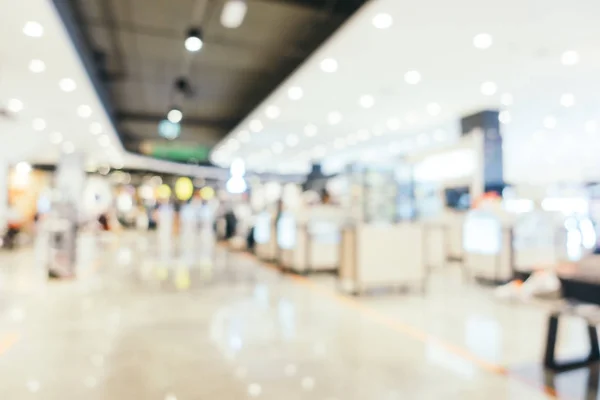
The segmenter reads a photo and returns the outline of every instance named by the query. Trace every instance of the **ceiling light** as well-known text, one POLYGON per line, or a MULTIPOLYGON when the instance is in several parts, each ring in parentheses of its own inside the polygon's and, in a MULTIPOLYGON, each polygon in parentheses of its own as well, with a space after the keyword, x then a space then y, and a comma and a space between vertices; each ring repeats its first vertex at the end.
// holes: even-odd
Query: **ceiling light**
POLYGON ((357 132, 357 134, 358 140, 362 141, 366 141, 370 139, 371 135, 369 131, 366 129, 362 129, 357 132))
POLYGON ((255 383, 248 385, 248 395, 252 397, 257 397, 261 395, 262 389, 260 385, 255 383))
POLYGON ((585 123, 585 132, 589 134, 591 134, 596 133, 597 129, 597 122, 594 120, 590 120, 585 123))
POLYGON ((575 103, 575 98, 573 94, 569 93, 566 93, 562 95, 560 99, 560 104, 564 107, 568 108, 573 106, 575 103))
POLYGON ((338 64, 336 60, 332 58, 327 58, 323 60, 322 60, 320 64, 321 69, 325 72, 330 73, 336 72, 338 68, 338 64))
POLYGON ((41 118, 35 118, 33 121, 32 126, 35 131, 41 131, 45 130, 46 126, 47 126, 45 120, 41 118))
POLYGON ((329 113, 327 119, 329 124, 332 125, 336 125, 340 123, 342 119, 342 116, 340 112, 336 111, 333 111, 329 113))
POLYGON ((497 91, 497 85, 493 82, 489 81, 483 83, 480 88, 482 94, 487 95, 485 96, 490 96, 494 95, 497 91))
POLYGON ((74 144, 72 143, 73 142, 67 141, 63 143, 62 148, 63 152, 67 154, 70 154, 74 152, 75 148, 74 144))
POLYGON ((45 63, 41 60, 37 59, 34 59, 30 61, 29 66, 29 70, 34 73, 41 73, 45 71, 46 67, 45 63))
POLYGON ((35 38, 43 36, 44 30, 43 26, 39 23, 34 21, 29 21, 24 25, 23 29, 23 33, 27 36, 31 37, 35 37, 35 38))
POLYGON ((371 95, 364 95, 360 97, 359 102, 359 103, 363 108, 368 109, 374 106, 375 100, 373 96, 371 95))
POLYGON ((82 118, 88 118, 91 116, 92 112, 92 110, 90 106, 86 105, 80 105, 77 109, 77 114, 82 118))
POLYGON ((279 117, 281 112, 280 111, 279 107, 272 105, 270 106, 268 106, 265 111, 265 115, 270 119, 275 119, 279 117))
POLYGON ((486 33, 481 33, 474 36, 473 41, 473 45, 478 49, 488 49, 493 44, 493 40, 491 35, 486 33))
POLYGON ((7 106, 8 110, 14 113, 20 112, 23 108, 24 107, 23 102, 17 99, 10 99, 7 104, 7 106))
POLYGON ((389 118, 386 124, 388 129, 392 131, 397 131, 399 128, 400 130, 401 123, 399 119, 397 118, 389 118))
POLYGON ((103 147, 108 147, 110 144, 110 140, 108 136, 104 134, 98 138, 98 143, 103 147))
POLYGON ((301 87, 297 86, 293 86, 288 89, 288 97, 292 100, 298 100, 302 98, 303 96, 303 90, 301 87))
POLYGON ((97 135, 101 133, 102 133, 103 129, 101 124, 97 122, 92 122, 90 125, 89 130, 93 135, 97 135))
POLYGON ((562 54, 561 59, 562 64, 566 66, 570 66, 578 64, 580 59, 578 52, 571 50, 567 51, 566 51, 562 54))
POLYGON ((286 144, 290 147, 295 147, 299 142, 298 136, 294 134, 289 134, 286 138, 286 144))
POLYGON ((336 138, 334 141, 334 148, 339 150, 344 148, 346 145, 346 143, 344 139, 342 138, 336 138))
POLYGON ((50 133, 50 142, 53 144, 58 144, 62 142, 63 140, 63 135, 59 132, 55 131, 50 133))
POLYGON ((372 22, 375 27, 379 29, 386 29, 390 28, 393 24, 393 19, 391 15, 386 13, 379 13, 373 17, 372 22))
POLYGON ((244 20, 245 16, 247 12, 247 5, 245 0, 230 0, 225 3, 220 18, 221 24, 225 27, 231 29, 235 29, 241 26, 244 20))
POLYGON ((169 112, 168 111, 167 118, 171 123, 176 124, 182 121, 183 115, 182 111, 176 108, 172 108, 169 112))
POLYGON ((439 104, 435 103, 429 103, 426 108, 429 115, 430 114, 432 116, 436 116, 440 114, 441 110, 441 108, 439 104))
POLYGON ((239 138, 240 142, 245 143, 249 142, 251 139, 250 132, 246 130, 243 130, 238 133, 238 140, 239 138))
POLYGON ((59 81, 59 88, 65 92, 72 92, 77 88, 76 84, 74 80, 69 78, 64 78, 59 81))
POLYGON ((271 147, 271 151, 272 150, 274 154, 281 154, 284 148, 283 144, 279 142, 274 142, 271 147))
POLYGON ((257 133, 263 130, 264 128, 263 124, 262 123, 259 119, 254 119, 250 121, 249 126, 250 130, 253 132, 257 133))
POLYGON ((305 126, 304 131, 305 135, 309 137, 314 137, 318 133, 318 129, 315 125, 311 124, 309 124, 305 126))
POLYGON ((547 129, 554 129, 557 125, 557 121, 555 117, 553 116, 546 116, 543 121, 543 126, 547 129))
POLYGON ((509 93, 505 93, 501 95, 501 104, 505 106, 509 106, 513 104, 513 96, 509 93))
POLYGON ((504 124, 507 124, 511 122, 511 116, 509 112, 505 110, 499 113, 498 116, 499 121, 504 124))
POLYGON ((201 50, 203 46, 203 43, 200 29, 196 28, 193 28, 188 31, 188 35, 185 41, 185 48, 190 52, 197 52, 201 50))
POLYGON ((421 80, 421 75, 418 71, 414 70, 413 70, 406 72, 404 76, 406 83, 411 84, 418 84, 421 80))

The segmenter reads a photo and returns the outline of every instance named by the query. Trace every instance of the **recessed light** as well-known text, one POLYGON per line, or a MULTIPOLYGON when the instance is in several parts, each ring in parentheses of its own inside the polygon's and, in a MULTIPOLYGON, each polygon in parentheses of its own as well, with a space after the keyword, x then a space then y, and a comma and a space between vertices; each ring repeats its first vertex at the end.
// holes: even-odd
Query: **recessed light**
POLYGON ((40 118, 35 118, 32 123, 32 126, 35 131, 44 131, 47 125, 44 119, 40 118))
POLYGON ((248 395, 252 397, 258 397, 262 393, 262 389, 260 385, 255 383, 248 385, 248 395))
POLYGON ((333 111, 329 113, 327 117, 328 123, 331 125, 335 125, 339 124, 342 120, 342 116, 340 112, 336 111, 333 111))
POLYGON ((104 134, 98 138, 98 143, 103 147, 108 147, 110 144, 110 140, 108 136, 104 134))
POLYGON ((543 126, 547 129, 554 129, 557 125, 557 121, 555 117, 553 116, 546 116, 543 121, 543 126))
POLYGON ((245 143, 249 142, 251 140, 251 136, 249 131, 245 130, 243 130, 238 133, 238 140, 239 138, 240 142, 245 143))
POLYGON ((371 133, 366 129, 362 129, 357 132, 357 134, 358 140, 362 141, 366 141, 370 139, 371 135, 371 133))
POLYGON ((379 13, 373 17, 372 22, 375 27, 379 29, 386 29, 390 28, 393 24, 393 19, 391 15, 387 13, 379 13))
POLYGON ((336 138, 334 141, 334 148, 339 150, 344 148, 346 145, 346 141, 342 138, 336 138))
POLYGON ((50 133, 50 142, 54 144, 58 144, 62 142, 63 141, 63 137, 62 133, 55 131, 50 133))
POLYGON ((568 108, 573 106, 575 103, 575 98, 573 94, 569 93, 566 93, 562 95, 560 99, 560 104, 564 107, 568 108))
POLYGON ((7 106, 8 110, 14 113, 20 112, 23 108, 24 107, 23 102, 17 99, 10 99, 7 104, 7 106))
POLYGON ((29 70, 34 73, 41 73, 45 71, 46 67, 45 63, 41 60, 38 59, 34 59, 30 61, 29 66, 29 70))
POLYGON ((75 149, 75 147, 73 143, 69 141, 67 141, 63 143, 62 148, 63 152, 67 154, 73 153, 75 149))
POLYGON ((294 147, 298 144, 299 140, 297 135, 293 134, 289 134, 286 138, 286 144, 290 147, 294 147))
POLYGON ((23 33, 27 36, 36 38, 41 37, 42 37, 44 33, 44 29, 42 25, 39 23, 35 21, 29 21, 24 25, 23 29, 23 33))
POLYGON ((439 115, 441 111, 441 107, 439 104, 435 103, 429 103, 426 108, 429 115, 434 116, 435 116, 439 115))
POLYGON ((371 95, 362 95, 359 100, 359 105, 360 103, 361 107, 368 109, 374 106, 375 100, 373 96, 371 95))
POLYGON ((475 35, 473 39, 473 45, 478 49, 487 49, 492 46, 493 42, 492 36, 490 34, 486 33, 481 33, 476 35, 475 35))
POLYGON ((278 106, 270 105, 265 110, 265 115, 270 119, 275 119, 279 117, 281 112, 278 106))
POLYGON ((501 104, 505 106, 509 106, 513 104, 513 96, 509 93, 505 93, 501 95, 501 104))
POLYGON ((401 128, 401 123, 399 119, 397 118, 389 118, 386 124, 388 129, 392 131, 396 131, 401 128))
POLYGON ((313 389, 315 385, 315 379, 311 377, 306 377, 302 379, 301 384, 302 388, 305 390, 309 391, 313 389))
POLYGON ((597 129, 597 122, 594 120, 590 120, 585 123, 585 132, 589 134, 591 134, 596 133, 597 129))
POLYGON ((490 96, 494 95, 497 91, 497 86, 494 82, 488 81, 483 83, 482 82, 480 89, 482 94, 487 95, 485 96, 490 96))
POLYGON ((103 129, 101 124, 97 122, 92 122, 90 125, 89 130, 93 135, 97 135, 103 132, 103 129))
POLYGON ((303 96, 303 90, 301 87, 297 86, 293 86, 288 89, 288 97, 292 100, 298 100, 302 98, 303 96))
POLYGON ((65 92, 73 92, 77 87, 77 86, 74 80, 69 78, 64 78, 59 81, 59 88, 65 92))
POLYGON ((92 110, 90 106, 86 105, 80 105, 77 109, 77 114, 82 118, 89 118, 92 114, 92 110))
POLYGON ((418 84, 421 80, 421 73, 415 70, 411 70, 411 71, 406 72, 404 76, 406 83, 411 84, 418 84))
POLYGON ((313 124, 309 124, 305 126, 304 131, 305 135, 309 137, 315 137, 318 132, 318 128, 313 124))
POLYGON ((509 111, 504 110, 499 113, 498 118, 501 123, 506 124, 510 123, 512 119, 510 114, 509 111))
POLYGON ((259 119, 254 119, 250 121, 249 126, 249 127, 251 131, 256 133, 261 132, 264 128, 263 124, 262 123, 259 119))
POLYGON ((279 142, 274 142, 271 147, 271 151, 272 150, 274 154, 281 154, 284 148, 283 144, 279 142))
POLYGON ((331 58, 325 58, 325 59, 321 61, 320 66, 322 71, 329 73, 332 73, 337 71, 338 67, 338 63, 335 59, 331 58))
POLYGON ((566 66, 570 66, 578 64, 580 60, 579 54, 578 52, 573 50, 568 50, 570 51, 566 51, 562 54, 561 59, 562 64, 566 66))

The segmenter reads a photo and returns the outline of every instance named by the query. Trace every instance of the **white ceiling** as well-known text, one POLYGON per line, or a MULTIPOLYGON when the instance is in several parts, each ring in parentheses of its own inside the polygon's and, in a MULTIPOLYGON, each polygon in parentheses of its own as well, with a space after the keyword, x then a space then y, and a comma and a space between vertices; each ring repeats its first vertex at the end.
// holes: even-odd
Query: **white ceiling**
POLYGON ((23 109, 6 117, 0 116, 0 159, 13 163, 22 161, 53 164, 57 162, 62 151, 71 147, 67 142, 72 143, 73 151, 85 152, 88 164, 146 169, 164 172, 208 176, 221 174, 216 169, 174 163, 128 153, 124 150, 87 73, 51 1, 47 0, 0 0, 0 24, 3 33, 0 37, 0 110, 9 108, 12 99, 16 99, 23 103, 23 109), (43 27, 43 35, 39 37, 29 37, 23 32, 27 22, 35 22, 43 27), (61 90, 58 83, 65 78, 73 79, 77 89, 68 93, 61 90), (44 72, 33 73, 30 69, 31 60, 41 60, 45 66, 44 72), (82 105, 88 106, 92 114, 84 119, 77 112, 82 105), (45 125, 44 130, 34 130, 35 119, 44 119, 45 125), (63 137, 59 144, 52 140, 58 136, 63 137))
POLYGON ((289 169, 305 170, 311 159, 346 160, 362 157, 377 159, 400 153, 413 153, 432 146, 441 146, 458 138, 460 116, 484 109, 498 109, 507 111, 511 121, 502 127, 505 143, 505 177, 510 183, 529 182, 600 180, 600 136, 596 134, 593 121, 600 127, 600 51, 600 24, 596 23, 600 12, 600 3, 596 0, 504 0, 457 0, 453 1, 427 0, 374 0, 362 9, 222 142, 211 157, 225 166, 236 156, 245 159, 250 169, 285 171, 289 169), (472 39, 482 32, 492 36, 493 44, 486 50, 476 49, 472 39), (388 29, 377 29, 372 20, 381 13, 390 14, 394 24, 388 29), (265 127, 262 131, 250 134, 249 143, 241 142, 253 119, 259 119, 265 127), (576 65, 566 66, 561 61, 563 52, 575 50, 581 59, 576 65), (337 72, 323 73, 320 65, 325 58, 334 58, 338 64, 337 72), (497 92, 489 97, 481 93, 481 84, 489 81, 496 83, 497 92), (423 79, 412 86, 405 81, 405 72, 417 70, 423 79), (289 100, 287 93, 291 86, 301 87, 305 95, 299 100, 289 100), (368 110, 360 106, 360 99, 365 94, 374 98, 374 106, 368 110), (270 120, 264 113, 271 104, 279 108, 281 116, 270 120), (328 114, 333 111, 341 113, 342 121, 333 127, 328 123, 328 114), (575 104, 568 108, 561 105, 561 96, 566 93, 574 95, 575 104), (320 132, 312 138, 303 134, 306 124, 314 124, 320 132), (440 115, 433 116, 428 113, 429 103, 437 103, 441 108, 440 115), (549 116, 556 118, 555 129, 544 128, 544 119, 549 116), (387 126, 390 119, 400 120, 400 130, 390 130, 387 126), (512 96, 514 104, 504 106, 501 101, 505 92, 512 96), (286 145, 289 134, 298 136, 299 143, 294 146, 286 145))

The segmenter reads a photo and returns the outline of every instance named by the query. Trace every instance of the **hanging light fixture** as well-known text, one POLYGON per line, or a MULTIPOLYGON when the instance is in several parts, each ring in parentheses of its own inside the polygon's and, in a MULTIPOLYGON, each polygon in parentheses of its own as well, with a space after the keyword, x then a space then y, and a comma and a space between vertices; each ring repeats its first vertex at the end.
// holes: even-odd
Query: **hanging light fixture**
POLYGON ((191 28, 188 32, 187 37, 185 41, 185 48, 190 52, 197 52, 201 50, 203 46, 203 43, 201 31, 199 28, 191 28))
POLYGON ((244 19, 247 12, 247 5, 245 0, 230 0, 225 3, 222 11, 220 19, 222 25, 227 28, 234 29, 240 27, 244 19))
POLYGON ((181 110, 175 107, 169 111, 167 115, 167 119, 172 123, 176 124, 180 122, 181 122, 182 118, 183 118, 183 114, 181 110))

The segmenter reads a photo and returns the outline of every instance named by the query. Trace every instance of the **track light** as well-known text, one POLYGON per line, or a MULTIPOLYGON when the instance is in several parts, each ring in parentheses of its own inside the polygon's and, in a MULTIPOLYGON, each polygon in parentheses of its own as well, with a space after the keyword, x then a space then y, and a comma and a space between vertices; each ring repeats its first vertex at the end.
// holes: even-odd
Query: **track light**
POLYGON ((224 6, 221 15, 220 20, 222 25, 227 28, 233 29, 238 28, 242 24, 246 14, 247 10, 247 5, 245 0, 229 0, 224 6))
POLYGON ((175 124, 181 122, 183 115, 182 111, 177 108, 173 108, 167 113, 167 118, 170 122, 175 124))
POLYGON ((200 28, 193 28, 188 31, 187 37, 185 41, 185 45, 186 49, 190 52, 197 52, 201 50, 203 46, 203 42, 200 28))

